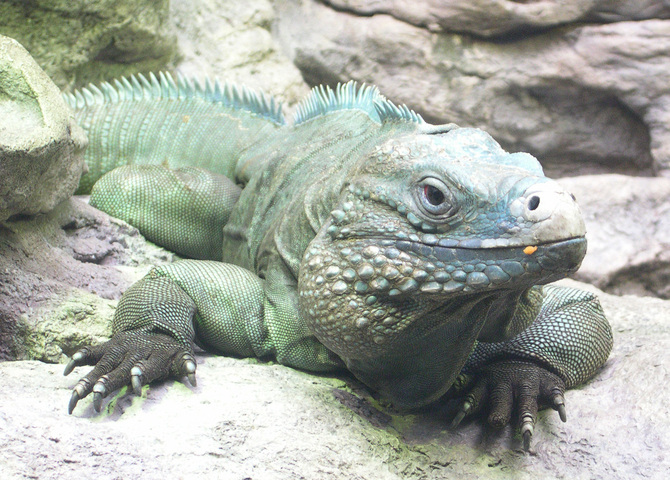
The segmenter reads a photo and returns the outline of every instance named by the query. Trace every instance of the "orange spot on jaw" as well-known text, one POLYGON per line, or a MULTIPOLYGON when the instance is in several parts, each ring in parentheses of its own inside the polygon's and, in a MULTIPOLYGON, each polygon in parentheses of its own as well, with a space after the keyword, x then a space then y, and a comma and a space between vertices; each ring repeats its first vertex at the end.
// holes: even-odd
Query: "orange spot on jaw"
POLYGON ((537 246, 528 246, 524 248, 523 251, 526 255, 530 255, 536 252, 538 248, 537 246))

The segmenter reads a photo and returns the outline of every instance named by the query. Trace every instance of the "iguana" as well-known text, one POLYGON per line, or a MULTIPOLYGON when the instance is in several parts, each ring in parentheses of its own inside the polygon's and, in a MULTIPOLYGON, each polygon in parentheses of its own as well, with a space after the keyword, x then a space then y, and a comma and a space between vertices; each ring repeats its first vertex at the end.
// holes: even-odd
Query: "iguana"
POLYGON ((155 269, 123 294, 112 321, 113 337, 105 344, 78 349, 65 369, 66 376, 78 365, 96 365, 73 389, 68 411, 92 391, 94 409, 100 412, 103 398, 127 383, 139 395, 143 385, 170 376, 186 376, 195 386, 194 344, 220 354, 274 358, 281 364, 316 372, 345 369, 400 408, 420 407, 439 400, 453 385, 467 392, 453 424, 488 405, 488 421, 497 427, 509 423, 515 405, 524 442, 528 450, 539 403, 553 407, 565 422, 564 390, 590 378, 605 363, 612 346, 611 330, 596 297, 588 292, 546 284, 576 271, 586 251, 585 227, 574 198, 546 176, 537 160, 527 153, 507 153, 487 134, 477 129, 427 124, 416 112, 385 99, 375 87, 350 84, 314 88, 287 124, 279 104, 263 93, 208 81, 203 84, 161 73, 93 85, 65 96, 89 136, 88 173, 82 178, 80 191, 91 189, 91 204, 138 227, 147 238, 190 258, 155 269))

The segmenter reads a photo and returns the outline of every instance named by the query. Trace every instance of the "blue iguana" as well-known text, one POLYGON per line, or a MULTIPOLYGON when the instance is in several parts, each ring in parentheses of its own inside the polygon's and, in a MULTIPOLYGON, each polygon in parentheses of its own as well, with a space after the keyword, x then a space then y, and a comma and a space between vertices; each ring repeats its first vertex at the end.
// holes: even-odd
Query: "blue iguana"
POLYGON ((92 189, 91 204, 138 227, 147 238, 192 259, 157 267, 122 296, 112 322, 113 337, 106 343, 79 349, 64 370, 67 375, 78 365, 96 365, 73 389, 68 411, 92 391, 94 409, 100 412, 103 398, 128 383, 138 395, 143 385, 170 376, 185 376, 195 385, 194 343, 215 353, 276 359, 281 364, 320 373, 344 368, 400 408, 415 408, 440 400, 453 385, 464 388, 465 397, 453 424, 487 406, 491 425, 502 426, 510 422, 514 405, 527 450, 539 404, 551 405, 565 421, 564 390, 589 379, 606 361, 612 346, 612 333, 596 297, 586 292, 546 284, 576 271, 586 251, 585 227, 573 196, 545 177, 537 160, 527 153, 507 153, 487 134, 478 129, 429 124, 409 108, 393 104, 372 87, 348 83, 333 89, 318 86, 297 108, 290 123, 285 122, 281 106, 266 94, 209 81, 202 84, 161 73, 94 85, 65 96, 89 136, 88 173, 81 179, 80 192, 92 189))

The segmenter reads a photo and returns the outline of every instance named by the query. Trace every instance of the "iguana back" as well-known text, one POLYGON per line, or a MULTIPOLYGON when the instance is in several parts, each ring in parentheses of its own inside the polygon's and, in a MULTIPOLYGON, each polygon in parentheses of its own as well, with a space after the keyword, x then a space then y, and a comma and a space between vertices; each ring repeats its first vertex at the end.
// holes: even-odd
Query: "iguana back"
POLYGON ((200 167, 233 179, 236 166, 233 162, 245 148, 268 136, 286 124, 280 104, 262 92, 255 92, 247 88, 206 80, 204 87, 197 81, 189 81, 179 75, 176 82, 169 74, 161 73, 157 77, 151 73, 148 79, 140 74, 114 81, 114 85, 104 81, 99 87, 92 84, 71 94, 65 94, 64 98, 73 110, 77 121, 88 132, 89 146, 85 154, 88 171, 81 179, 78 193, 89 193, 92 186, 102 175, 121 165, 165 164, 173 168, 184 166, 200 167))

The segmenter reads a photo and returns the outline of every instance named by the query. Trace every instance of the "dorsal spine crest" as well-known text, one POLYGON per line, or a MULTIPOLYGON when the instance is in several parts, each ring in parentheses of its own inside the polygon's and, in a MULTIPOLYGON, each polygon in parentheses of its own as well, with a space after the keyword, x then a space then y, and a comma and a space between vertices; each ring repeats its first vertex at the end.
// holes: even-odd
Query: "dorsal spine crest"
POLYGON ((365 112, 373 121, 381 124, 394 121, 403 121, 423 124, 424 122, 421 116, 404 105, 397 106, 384 97, 375 86, 359 85, 352 80, 344 84, 338 83, 335 89, 322 85, 313 88, 308 96, 300 102, 294 114, 293 123, 297 125, 317 117, 333 112, 343 110, 357 110, 365 112))
POLYGON ((110 103, 117 103, 127 101, 162 99, 175 100, 196 98, 213 103, 219 103, 223 106, 245 111, 258 115, 280 125, 285 125, 285 120, 281 103, 263 92, 251 90, 247 87, 226 83, 222 86, 218 79, 213 81, 207 77, 204 85, 196 79, 188 79, 179 73, 176 82, 169 72, 159 72, 158 76, 152 73, 147 77, 142 74, 133 75, 114 80, 113 83, 103 82, 99 85, 90 84, 71 93, 62 94, 65 100, 71 108, 77 109, 110 103))
POLYGON ((395 121, 406 121, 419 124, 423 124, 425 123, 421 115, 412 110, 404 104, 398 106, 389 100, 384 98, 374 102, 374 107, 380 119, 381 123, 385 123, 395 121))

